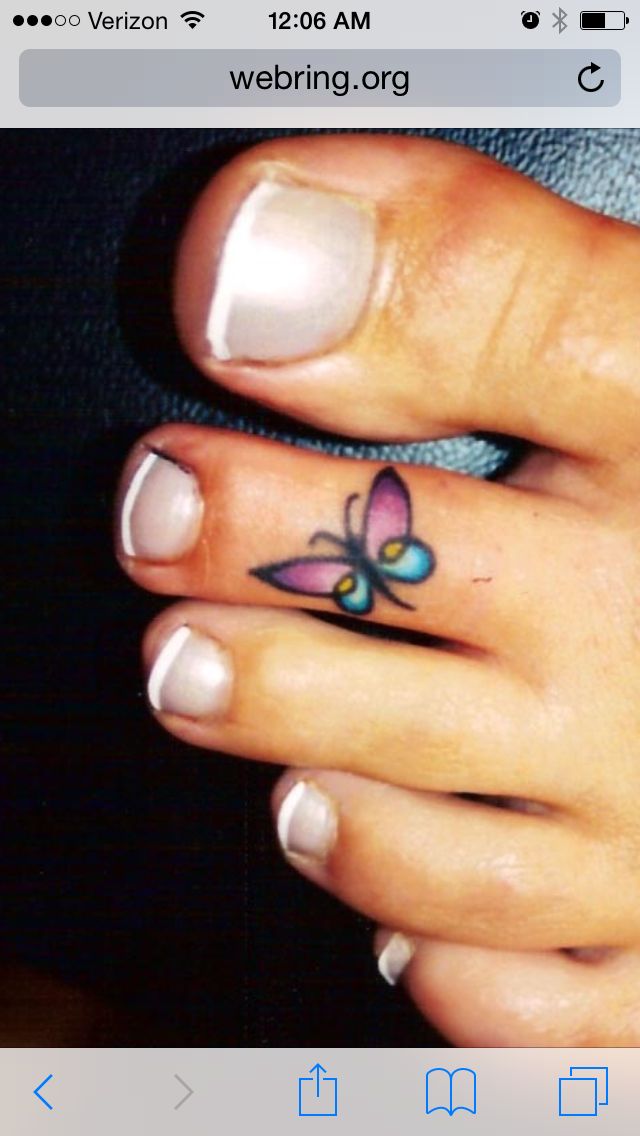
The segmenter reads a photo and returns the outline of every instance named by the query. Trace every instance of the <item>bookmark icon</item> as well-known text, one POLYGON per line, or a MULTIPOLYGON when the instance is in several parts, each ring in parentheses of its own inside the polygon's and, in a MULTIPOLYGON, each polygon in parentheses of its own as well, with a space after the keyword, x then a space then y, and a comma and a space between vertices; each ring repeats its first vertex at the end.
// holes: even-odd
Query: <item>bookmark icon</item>
POLYGON ((458 1111, 466 1111, 476 1116, 477 1098, 476 1093, 477 1085, 476 1072, 469 1068, 461 1067, 451 1071, 441 1067, 433 1067, 426 1072, 426 1106, 425 1110, 427 1114, 442 1110, 451 1116, 458 1111))

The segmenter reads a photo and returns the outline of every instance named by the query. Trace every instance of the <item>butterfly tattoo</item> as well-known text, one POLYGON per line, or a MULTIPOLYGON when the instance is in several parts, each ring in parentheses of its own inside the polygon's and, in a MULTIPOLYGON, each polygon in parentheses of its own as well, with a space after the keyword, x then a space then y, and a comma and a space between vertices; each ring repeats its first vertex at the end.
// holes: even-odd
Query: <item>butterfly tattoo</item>
POLYGON ((391 583, 416 584, 423 582, 434 572, 436 560, 430 547, 412 533, 411 499, 407 487, 393 468, 387 467, 376 475, 371 485, 365 506, 361 532, 355 532, 352 519, 353 507, 361 494, 352 494, 347 498, 344 508, 344 536, 340 537, 324 530, 316 531, 308 541, 311 548, 322 540, 340 549, 340 555, 303 556, 251 569, 249 573, 282 590, 305 595, 331 597, 342 611, 354 615, 367 615, 373 608, 376 593, 405 609, 415 610, 413 606, 398 597, 392 590, 391 583))

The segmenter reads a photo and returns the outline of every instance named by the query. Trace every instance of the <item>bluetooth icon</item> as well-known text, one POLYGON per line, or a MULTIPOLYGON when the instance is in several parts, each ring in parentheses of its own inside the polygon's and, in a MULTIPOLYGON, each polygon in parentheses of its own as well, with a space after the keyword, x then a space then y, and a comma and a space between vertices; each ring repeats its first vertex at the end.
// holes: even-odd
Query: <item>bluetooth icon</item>
POLYGON ((553 21, 553 29, 557 29, 559 34, 563 33, 567 27, 567 12, 559 6, 558 11, 553 13, 554 20, 553 21))

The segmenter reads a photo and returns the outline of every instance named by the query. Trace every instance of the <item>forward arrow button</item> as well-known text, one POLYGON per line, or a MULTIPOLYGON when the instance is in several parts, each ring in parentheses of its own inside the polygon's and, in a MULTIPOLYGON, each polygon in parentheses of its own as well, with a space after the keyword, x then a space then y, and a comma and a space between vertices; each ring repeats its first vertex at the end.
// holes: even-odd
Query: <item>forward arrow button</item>
POLYGON ((175 1078, 186 1091, 186 1093, 174 1107, 174 1111, 182 1107, 193 1094, 194 1090, 177 1074, 173 1074, 175 1078))

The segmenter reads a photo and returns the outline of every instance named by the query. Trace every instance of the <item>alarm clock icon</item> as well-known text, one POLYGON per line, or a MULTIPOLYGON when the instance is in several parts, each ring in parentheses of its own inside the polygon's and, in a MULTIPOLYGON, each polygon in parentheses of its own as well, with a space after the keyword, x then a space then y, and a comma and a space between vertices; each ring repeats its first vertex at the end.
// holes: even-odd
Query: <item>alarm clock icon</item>
POLYGON ((537 28, 540 21, 540 11, 522 11, 521 14, 523 26, 527 29, 530 30, 537 28))

